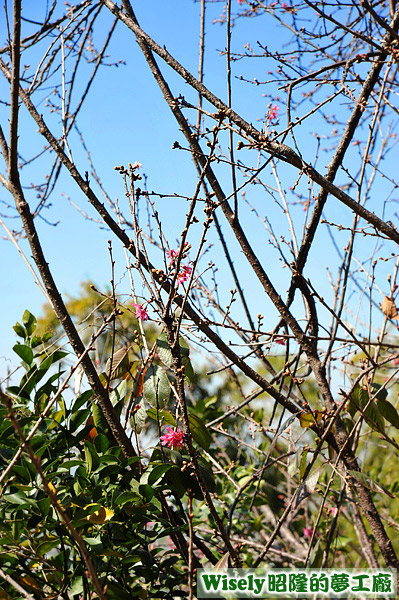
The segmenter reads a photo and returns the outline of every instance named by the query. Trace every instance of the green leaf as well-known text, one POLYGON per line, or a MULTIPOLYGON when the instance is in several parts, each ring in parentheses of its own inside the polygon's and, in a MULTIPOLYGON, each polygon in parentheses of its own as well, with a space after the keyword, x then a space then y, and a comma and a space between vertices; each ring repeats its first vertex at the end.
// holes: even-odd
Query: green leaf
POLYGON ((115 466, 122 467, 124 471, 126 464, 122 453, 118 452, 119 456, 111 453, 116 447, 110 447, 109 442, 107 452, 98 457, 101 469, 106 466, 115 466))
POLYGON ((357 384, 352 394, 353 402, 350 401, 349 407, 349 411, 352 417, 353 417, 356 411, 360 409, 364 414, 364 418, 371 428, 377 431, 384 431, 385 427, 384 420, 377 408, 376 400, 375 399, 370 402, 370 397, 367 389, 357 384))
POLYGON ((59 396, 57 402, 59 406, 61 411, 62 411, 65 419, 67 412, 67 411, 64 399, 62 396, 59 396))
POLYGON ((346 536, 338 535, 334 540, 334 546, 338 552, 339 551, 347 552, 352 542, 352 538, 346 536))
POLYGON ((144 380, 143 391, 144 396, 149 403, 154 407, 158 407, 163 408, 169 399, 171 391, 169 380, 163 369, 159 366, 155 365, 151 365, 146 371, 144 380))
MULTIPOLYGON (((166 333, 164 331, 157 340, 157 344, 158 354, 162 362, 168 367, 172 370, 174 365, 173 358, 167 339, 166 333)), ((194 374, 194 372, 190 360, 189 356, 190 350, 188 344, 182 336, 179 336, 179 342, 181 361, 185 368, 185 376, 190 382, 194 374)))
MULTIPOLYGON (((43 449, 44 449, 50 445, 51 445, 51 440, 44 434, 41 435, 39 434, 33 437, 30 442, 32 449, 33 450, 35 454, 40 455, 43 453, 43 449)), ((21 425, 22 423, 22 418, 20 421, 21 425)))
POLYGON ((125 397, 127 390, 127 382, 126 380, 122 380, 114 390, 112 390, 109 397, 113 405, 117 404, 120 401, 125 397))
POLYGON ((84 488, 79 481, 80 480, 75 480, 75 481, 73 484, 73 489, 75 493, 76 496, 78 497, 83 493, 84 489, 84 488))
POLYGON ((375 492, 386 494, 392 498, 396 497, 386 488, 371 478, 357 471, 352 470, 348 470, 348 474, 355 479, 361 482, 366 487, 371 490, 375 492))
POLYGON ((144 485, 139 485, 138 489, 140 494, 144 499, 147 502, 151 501, 153 497, 155 492, 151 486, 147 484, 142 484, 144 485))
MULTIPOLYGON (((106 435, 99 433, 94 439, 94 444, 96 449, 98 453, 103 454, 109 449, 110 443, 106 435)), ((111 457, 116 460, 115 461, 115 462, 119 462, 117 458, 115 457, 111 457)), ((106 458, 104 457, 100 457, 100 463, 103 462, 102 458, 106 458)))
POLYGON ((123 409, 125 405, 125 399, 123 399, 115 404, 114 408, 116 415, 120 418, 123 409))
POLYGON ((166 476, 168 484, 173 491, 177 494, 179 498, 182 498, 185 494, 188 487, 191 482, 186 479, 188 479, 186 473, 182 472, 179 466, 172 465, 166 476))
POLYGON ((57 362, 62 359, 70 353, 59 350, 56 350, 51 354, 52 360, 52 364, 56 363, 57 362))
POLYGON ((79 577, 77 577, 73 580, 72 585, 68 590, 68 595, 73 596, 80 594, 82 594, 84 589, 83 579, 80 575, 79 577))
POLYGON ((166 333, 162 333, 157 340, 157 350, 161 361, 168 367, 172 369, 174 364, 172 355, 167 339, 166 333))
POLYGON ((148 477, 147 481, 149 485, 154 486, 162 479, 165 473, 171 469, 173 465, 171 464, 159 464, 161 465, 156 465, 151 471, 148 477))
POLYGON ((18 492, 4 495, 2 500, 9 503, 18 505, 22 508, 23 507, 28 507, 31 505, 35 505, 36 501, 27 497, 22 490, 18 492))
POLYGON ((323 415, 317 411, 313 411, 313 413, 311 412, 306 412, 302 413, 299 417, 299 421, 302 428, 307 428, 312 426, 320 420, 321 420, 323 415))
POLYGON ((32 336, 30 343, 31 348, 35 348, 41 344, 43 343, 43 338, 40 336, 32 336))
POLYGON ((377 394, 376 393, 376 397, 379 401, 381 399, 385 400, 386 399, 388 395, 388 390, 387 392, 386 388, 382 388, 382 385, 377 383, 372 383, 370 387, 374 389, 374 392, 372 392, 373 396, 377 390, 379 390, 377 394))
MULTIPOLYGON (((107 583, 107 600, 131 600, 132 598, 131 592, 127 591, 121 585, 116 582, 110 580, 107 583)), ((141 584, 143 585, 142 590, 135 596, 141 600, 146 600, 150 598, 145 588, 145 584, 141 584)), ((134 562, 139 562, 140 558, 132 556, 134 557, 128 557, 134 559, 134 562)))
POLYGON ((44 393, 43 393, 38 396, 36 394, 34 401, 34 406, 35 414, 37 415, 41 413, 42 413, 45 408, 49 398, 48 394, 44 393))
POLYGON ((150 408, 147 412, 148 417, 158 422, 162 425, 162 424, 166 424, 176 426, 176 421, 172 414, 166 410, 162 409, 158 410, 155 408, 150 408))
POLYGON ((61 409, 62 410, 55 411, 51 413, 48 417, 49 419, 53 419, 53 423, 49 425, 49 430, 56 428, 64 420, 65 416, 65 412, 61 409))
POLYGON ((18 477, 17 481, 21 481, 26 484, 28 484, 32 482, 32 478, 29 470, 25 467, 17 464, 18 465, 14 465, 13 469, 13 473, 17 473, 18 477))
POLYGON ((203 422, 197 415, 189 414, 188 417, 191 432, 194 439, 200 446, 208 451, 212 438, 208 430, 205 426, 203 422))
POLYGON ((30 337, 35 329, 37 320, 36 320, 35 316, 31 314, 28 310, 25 310, 22 317, 22 322, 26 329, 28 336, 30 337))
POLYGON ((68 354, 69 353, 58 350, 56 350, 44 358, 41 362, 39 366, 39 372, 41 373, 41 377, 40 378, 46 373, 53 364, 68 355, 68 354))
POLYGON ((187 384, 191 382, 193 378, 195 373, 194 372, 190 359, 187 359, 187 361, 182 361, 184 365, 185 368, 184 373, 187 384))
POLYGON ((40 369, 43 374, 42 376, 44 375, 46 371, 50 368, 53 362, 53 355, 48 355, 50 356, 46 356, 41 362, 40 365, 40 369))
POLYGON ((95 426, 99 431, 106 432, 108 431, 108 424, 106 419, 98 403, 93 401, 92 406, 92 412, 94 424, 95 426))
POLYGON ((144 406, 138 404, 135 406, 140 406, 136 411, 134 406, 130 418, 130 423, 133 430, 136 434, 140 434, 144 426, 147 417, 147 413, 144 406))
POLYGON ((355 424, 353 420, 351 418, 347 417, 345 419, 345 416, 342 420, 345 426, 346 430, 348 434, 352 434, 354 430, 355 424))
POLYGON ((66 470, 68 471, 73 467, 84 464, 84 461, 83 461, 79 459, 72 459, 64 462, 60 465, 59 469, 66 470))
POLYGON ((287 470, 289 475, 292 477, 297 473, 300 465, 301 457, 304 448, 300 448, 289 458, 289 462, 287 470))
POLYGON ((92 471, 94 471, 98 468, 99 464, 99 458, 97 453, 92 443, 86 441, 84 447, 85 447, 85 451, 86 469, 87 475, 90 475, 92 471))
POLYGON ((84 404, 89 401, 93 394, 93 390, 88 390, 79 395, 78 397, 75 401, 72 407, 71 412, 73 413, 77 411, 84 404))
POLYGON ((210 466, 204 461, 200 461, 200 465, 199 463, 201 473, 203 478, 205 482, 206 487, 210 493, 214 493, 216 490, 216 485, 212 470, 210 466))
POLYGON ((39 556, 43 556, 52 550, 60 546, 60 539, 57 535, 57 537, 50 539, 50 538, 38 544, 36 548, 36 552, 39 556))
MULTIPOLYGON (((35 400, 41 396, 39 395, 46 394, 49 396, 54 392, 56 392, 58 385, 58 381, 64 371, 58 371, 48 378, 48 379, 36 392, 35 396, 35 400), (54 381, 57 382, 57 386, 52 385, 54 381)), ((36 383, 40 381, 45 374, 39 370, 33 376, 34 380, 35 378, 36 383)))
POLYGON ((294 506, 295 510, 301 503, 305 499, 312 494, 316 487, 320 476, 321 471, 323 467, 322 466, 317 468, 306 478, 298 489, 295 500, 294 506))
POLYGON ((47 516, 50 510, 51 505, 51 501, 49 497, 45 497, 38 501, 37 504, 39 510, 44 517, 48 517, 47 516))
POLYGON ((302 480, 307 464, 307 460, 308 448, 304 449, 303 450, 303 451, 300 463, 299 473, 300 481, 302 480))
POLYGON ((20 337, 24 339, 26 338, 26 332, 24 327, 18 322, 17 321, 13 328, 16 334, 20 337))
POLYGON ((194 375, 194 371, 189 357, 190 349, 188 344, 185 339, 181 336, 179 336, 179 342, 181 358, 182 363, 185 368, 184 374, 186 379, 190 382, 194 375))
POLYGON ((387 400, 377 397, 377 403, 378 409, 381 415, 390 423, 396 428, 399 429, 399 417, 398 412, 394 406, 387 400))
POLYGON ((136 502, 141 501, 140 495, 139 497, 137 493, 127 491, 122 493, 116 498, 115 503, 116 506, 122 506, 127 503, 132 502, 136 502))
POLYGON ((359 403, 358 399, 358 395, 359 385, 357 384, 354 389, 350 398, 348 402, 348 412, 351 418, 353 419, 355 415, 358 410, 359 403))
POLYGON ((374 399, 366 410, 365 409, 366 420, 373 430, 385 432, 385 423, 383 418, 379 411, 378 406, 374 399))
POLYGON ((311 553, 309 561, 309 567, 313 568, 314 569, 318 569, 321 567, 323 558, 324 552, 323 548, 321 544, 321 540, 319 539, 316 543, 311 553))
POLYGON ((88 408, 80 410, 73 412, 73 413, 70 418, 70 430, 71 432, 75 432, 82 424, 88 417, 90 414, 90 410, 91 409, 88 408))
POLYGON ((14 353, 15 352, 27 365, 31 365, 33 361, 33 353, 32 349, 28 346, 18 343, 13 346, 14 353))

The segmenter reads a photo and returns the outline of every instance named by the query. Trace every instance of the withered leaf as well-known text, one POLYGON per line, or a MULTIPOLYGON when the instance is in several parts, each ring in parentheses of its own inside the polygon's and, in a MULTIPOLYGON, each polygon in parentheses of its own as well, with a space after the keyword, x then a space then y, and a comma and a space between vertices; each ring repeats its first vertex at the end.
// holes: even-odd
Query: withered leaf
POLYGON ((112 362, 110 357, 106 364, 105 373, 108 378, 109 376, 111 380, 115 379, 120 378, 129 370, 130 363, 129 356, 129 348, 124 347, 116 351, 113 355, 112 362))
POLYGON ((398 310, 397 309, 393 300, 385 296, 382 302, 381 307, 381 308, 383 312, 387 317, 391 319, 395 319, 399 320, 398 310))

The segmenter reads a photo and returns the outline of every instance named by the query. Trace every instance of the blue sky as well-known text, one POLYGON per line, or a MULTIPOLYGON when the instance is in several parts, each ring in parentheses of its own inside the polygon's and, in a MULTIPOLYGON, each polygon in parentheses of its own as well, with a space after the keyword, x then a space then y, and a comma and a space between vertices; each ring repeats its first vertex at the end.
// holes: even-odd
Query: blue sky
MULTIPOLYGON (((123 197, 122 180, 112 167, 137 160, 143 165, 141 171, 148 175, 148 188, 167 193, 194 193, 195 173, 189 154, 171 150, 174 139, 181 139, 175 123, 143 58, 132 34, 119 24, 109 48, 110 60, 115 61, 122 59, 127 63, 117 68, 104 68, 95 82, 79 119, 79 127, 83 132, 97 169, 111 197, 123 197)), ((74 183, 65 173, 61 178, 52 199, 52 206, 42 213, 49 223, 60 222, 54 227, 37 218, 36 223, 46 255, 60 290, 66 294, 77 294, 81 280, 92 279, 100 285, 107 284, 111 276, 107 246, 108 232, 97 224, 85 221, 71 206, 63 194, 67 195, 92 217, 96 217, 74 183)), ((198 67, 199 4, 187 1, 161 2, 147 2, 140 0, 134 4, 138 18, 145 29, 196 74, 198 67)), ((0 361, 10 358, 10 351, 15 339, 11 326, 20 318, 26 308, 39 315, 44 298, 12 244, 2 239, 1 244, 3 292, 0 297, 1 322, 0 349, 0 361)), ((219 37, 223 26, 210 24, 213 19, 219 15, 222 5, 217 4, 208 9, 207 19, 205 79, 208 86, 223 98, 227 97, 224 72, 225 60, 214 50, 225 48, 225 35, 219 37)), ((22 106, 20 115, 21 125, 20 151, 25 158, 43 146, 43 141, 35 135, 36 127, 22 106)), ((31 168, 24 171, 23 182, 30 185, 39 171, 46 172, 46 161, 37 161, 31 168)), ((81 172, 91 169, 76 140, 70 145, 81 172)), ((167 215, 180 209, 174 199, 161 201, 160 211, 167 215)), ((190 92, 167 67, 177 94, 190 92)), ((27 16, 38 19, 37 2, 24 1, 24 10, 33 9, 27 16)), ((173 239, 180 235, 172 220, 164 223, 173 239)), ((1 98, 7 98, 9 92, 7 84, 1 78, 0 85, 1 98)), ((239 102, 249 114, 249 98, 248 94, 239 102)), ((12 198, 1 189, 0 201, 12 203, 12 198)), ((245 44, 245 35, 236 35, 237 48, 245 44)), ((29 259, 30 251, 25 239, 19 243, 29 259)), ((103 23, 104 31, 110 21, 108 13, 104 11, 103 23)), ((14 219, 5 221, 11 229, 16 227, 14 219)), ((2 124, 6 123, 7 113, 2 110, 2 124)), ((35 204, 34 193, 28 194, 31 204, 35 204)), ((0 37, 5 41, 4 22, 0 37)), ((13 214, 13 210, 4 210, 5 215, 13 214)))

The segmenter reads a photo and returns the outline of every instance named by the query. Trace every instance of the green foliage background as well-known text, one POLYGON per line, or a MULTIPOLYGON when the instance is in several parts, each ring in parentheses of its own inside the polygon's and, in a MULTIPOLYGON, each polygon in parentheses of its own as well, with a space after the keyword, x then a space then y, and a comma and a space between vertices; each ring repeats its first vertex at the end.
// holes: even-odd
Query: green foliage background
MULTIPOLYGON (((27 310, 14 328, 19 340, 14 347, 24 371, 19 383, 9 386, 6 392, 13 400, 13 410, 35 455, 40 458, 43 474, 74 527, 80 532, 92 559, 95 571, 109 598, 172 598, 187 588, 189 518, 193 522, 196 566, 215 564, 226 555, 184 447, 181 451, 160 446, 159 437, 165 426, 180 426, 179 411, 170 388, 174 381, 170 354, 165 335, 149 322, 144 330, 149 345, 158 344, 152 363, 146 367, 143 390, 137 390, 138 377, 142 377, 142 351, 137 321, 127 306, 114 326, 100 337, 96 350, 97 366, 105 385, 111 385, 111 398, 117 412, 140 449, 140 457, 126 459, 115 442, 90 389, 73 394, 68 387, 60 393, 70 357, 50 308, 38 322, 27 310), (124 357, 115 371, 109 360, 114 346, 114 353, 125 347, 124 357), (44 419, 43 412, 55 394, 58 398, 44 419), (30 431, 38 419, 40 423, 33 436, 30 431), (191 518, 187 502, 193 503, 191 518)), ((181 348, 185 363, 190 426, 205 482, 214 499, 219 514, 239 549, 244 566, 252 567, 294 491, 298 486, 304 495, 272 546, 274 566, 303 565, 310 543, 303 531, 314 526, 319 512, 309 565, 321 566, 328 538, 331 551, 326 565, 365 566, 353 524, 353 503, 340 500, 341 480, 327 463, 330 450, 326 445, 312 468, 312 487, 304 475, 314 448, 314 434, 283 414, 275 414, 274 437, 269 425, 273 406, 264 394, 239 411, 227 411, 240 403, 248 385, 242 377, 227 371, 212 376, 206 375, 210 365, 195 360, 192 368, 189 345, 181 338, 181 348)), ((24 448, 3 481, 0 505, 0 567, 36 598, 89 598, 92 590, 84 560, 73 536, 63 522, 24 448)), ((391 405, 390 422, 375 408, 366 411, 359 452, 382 516, 397 529, 398 502, 394 495, 398 487, 394 457, 380 451, 378 424, 390 433, 398 426, 396 409, 391 405)), ((101 301, 90 283, 82 285, 82 297, 70 299, 66 306, 83 332, 86 342, 113 307, 105 292, 101 301)), ((6 406, 0 405, 0 464, 3 474, 22 444, 11 423, 6 406)), ((368 394, 359 385, 347 409, 347 421, 352 425, 360 404, 367 405, 368 394)), ((309 378, 300 389, 311 405, 317 405, 316 388, 309 378)), ((15 588, 3 582, 0 598, 18 598, 15 588)), ((284 366, 284 356, 270 357, 276 371, 284 366)), ((387 402, 385 390, 379 399, 387 402)))

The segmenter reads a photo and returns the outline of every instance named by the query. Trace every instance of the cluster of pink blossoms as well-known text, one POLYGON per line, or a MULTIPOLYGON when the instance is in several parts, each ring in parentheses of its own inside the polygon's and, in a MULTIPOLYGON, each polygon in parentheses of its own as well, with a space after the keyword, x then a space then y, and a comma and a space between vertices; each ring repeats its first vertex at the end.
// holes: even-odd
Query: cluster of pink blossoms
POLYGON ((166 433, 160 437, 161 444, 170 448, 177 449, 182 449, 184 435, 180 428, 173 430, 172 427, 166 427, 166 433))
POLYGON ((183 265, 178 275, 177 280, 178 285, 185 282, 190 278, 192 271, 192 267, 188 265, 183 265))
MULTIPOLYGON (((189 265, 181 265, 181 268, 178 274, 177 279, 177 284, 179 285, 185 282, 190 278, 192 271, 192 267, 189 265)), ((167 251, 167 255, 170 260, 169 267, 173 266, 177 258, 179 253, 177 250, 172 249, 167 251)), ((183 255, 184 257, 184 252, 183 255)))
POLYGON ((271 122, 278 119, 278 111, 280 110, 278 106, 277 105, 273 105, 273 106, 269 111, 268 116, 268 120, 271 122))
POLYGON ((138 320, 143 321, 147 321, 149 317, 147 311, 144 307, 143 304, 132 303, 132 305, 135 309, 135 315, 138 320))
POLYGON ((173 264, 178 255, 178 251, 173 249, 166 251, 167 257, 171 259, 171 263, 169 264, 173 264))
POLYGON ((278 2, 274 2, 270 4, 269 8, 275 8, 275 7, 280 5, 281 8, 286 11, 291 12, 296 12, 296 8, 295 10, 291 5, 290 7, 287 3, 283 2, 281 4, 278 2))

